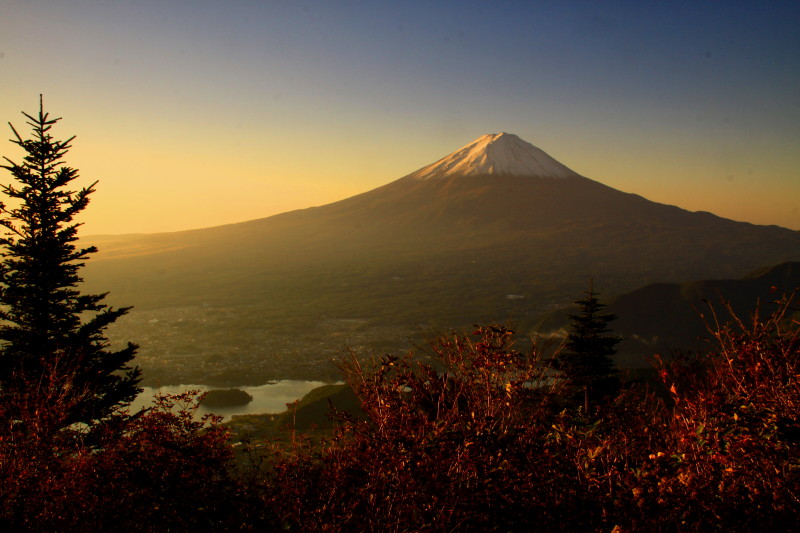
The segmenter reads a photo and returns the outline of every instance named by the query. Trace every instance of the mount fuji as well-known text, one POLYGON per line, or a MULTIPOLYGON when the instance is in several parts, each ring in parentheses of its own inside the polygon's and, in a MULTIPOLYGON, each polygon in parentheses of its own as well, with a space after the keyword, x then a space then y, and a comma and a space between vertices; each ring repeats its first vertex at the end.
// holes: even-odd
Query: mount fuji
POLYGON ((580 175, 514 134, 502 133, 482 136, 438 161, 383 186, 337 202, 242 223, 177 233, 88 238, 101 249, 84 270, 89 290, 109 291, 112 304, 136 306, 129 323, 142 319, 139 329, 130 329, 131 337, 144 345, 164 342, 163 335, 147 334, 144 319, 166 321, 171 309, 185 313, 182 326, 168 333, 174 339, 189 329, 181 349, 187 352, 208 345, 221 354, 262 353, 266 365, 301 364, 310 373, 336 349, 348 344, 385 346, 382 342, 420 324, 438 328, 467 326, 479 321, 511 319, 522 330, 542 312, 567 304, 581 295, 591 277, 601 294, 609 297, 650 283, 740 277, 758 268, 800 259, 800 231, 733 221, 705 212, 692 212, 616 190, 580 175), (297 348, 298 337, 315 338, 313 345, 297 348), (205 325, 186 326, 202 314, 205 325), (275 353, 289 354, 279 361, 275 353))
POLYGON ((501 133, 484 135, 442 159, 413 173, 408 177, 420 180, 443 178, 454 176, 504 175, 509 176, 549 178, 566 178, 578 176, 577 174, 551 157, 540 149, 512 134, 501 133))

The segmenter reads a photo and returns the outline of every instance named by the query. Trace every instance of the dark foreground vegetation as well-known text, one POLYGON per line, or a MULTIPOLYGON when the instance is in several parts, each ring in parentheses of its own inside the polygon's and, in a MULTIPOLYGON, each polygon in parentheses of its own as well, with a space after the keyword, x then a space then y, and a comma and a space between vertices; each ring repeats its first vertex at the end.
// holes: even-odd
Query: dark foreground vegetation
POLYGON ((353 355, 338 364, 357 401, 359 414, 335 411, 329 431, 305 436, 299 414, 319 411, 318 404, 297 406, 281 418, 290 424, 282 439, 232 441, 218 419, 194 416, 200 399, 193 393, 161 397, 154 407, 134 414, 125 409, 138 390, 139 370, 129 367, 136 345, 110 351, 103 330, 126 311, 106 309, 102 295, 80 295, 78 270, 93 249, 76 250, 74 215, 86 206, 92 187, 75 193, 64 189, 77 174, 59 163, 69 145, 50 138, 51 119, 40 109, 39 116, 27 116, 35 132, 31 140, 16 139, 26 153, 24 163, 5 165, 21 186, 3 188, 20 206, 2 209, 6 233, 0 276, 0 531, 665 531, 775 531, 796 529, 800 506, 800 325, 796 295, 784 299, 770 316, 715 327, 716 351, 667 363, 654 358, 655 382, 622 382, 607 361, 617 341, 606 328, 610 319, 591 290, 580 305, 563 351, 545 358, 536 348, 523 354, 514 349, 512 332, 500 325, 479 326, 471 335, 448 335, 431 342, 424 358, 388 356, 371 362, 353 355))
POLYGON ((658 365, 659 384, 629 384, 616 395, 588 408, 572 401, 568 383, 551 377, 534 354, 521 355, 508 345, 509 332, 501 327, 480 327, 474 335, 443 338, 432 346, 437 366, 388 356, 371 366, 355 358, 341 362, 348 382, 360 398, 366 417, 352 420, 340 412, 335 432, 322 441, 287 432, 283 440, 253 441, 232 447, 225 430, 212 420, 199 421, 192 417, 196 397, 164 398, 155 409, 135 417, 102 422, 90 436, 77 428, 48 431, 59 412, 40 413, 31 405, 24 419, 10 420, 2 410, 0 517, 3 530, 93 531, 108 530, 195 531, 276 530, 307 531, 450 531, 455 530, 540 531, 780 531, 793 529, 800 514, 800 421, 800 327, 785 305, 775 314, 753 323, 722 327, 717 333, 718 350, 704 357, 658 365))

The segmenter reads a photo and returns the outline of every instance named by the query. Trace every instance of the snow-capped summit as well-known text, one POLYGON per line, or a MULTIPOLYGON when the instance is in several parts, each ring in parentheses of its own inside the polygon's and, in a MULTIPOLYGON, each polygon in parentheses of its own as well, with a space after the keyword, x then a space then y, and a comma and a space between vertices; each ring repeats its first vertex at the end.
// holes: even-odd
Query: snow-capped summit
POLYGON ((576 177, 576 173, 551 157, 543 151, 513 134, 506 133, 484 135, 440 160, 413 173, 409 177, 422 180, 460 175, 468 176, 485 175, 530 176, 549 178, 557 178, 576 177))

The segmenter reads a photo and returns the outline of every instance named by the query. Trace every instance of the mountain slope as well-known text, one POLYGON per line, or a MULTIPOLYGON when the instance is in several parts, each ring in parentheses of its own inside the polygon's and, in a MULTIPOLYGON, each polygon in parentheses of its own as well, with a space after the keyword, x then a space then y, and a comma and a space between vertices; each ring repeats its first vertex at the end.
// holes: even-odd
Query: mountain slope
MULTIPOLYGON (((183 351, 190 351, 206 341, 225 354, 244 337, 251 338, 247 350, 258 351, 259 342, 284 336, 283 348, 294 344, 290 336, 307 336, 334 320, 361 320, 362 329, 319 338, 320 352, 350 343, 374 344, 392 325, 413 329, 417 323, 441 327, 468 325, 478 321, 512 319, 523 326, 544 310, 573 300, 593 276, 606 295, 631 290, 650 282, 737 276, 765 265, 800 259, 800 233, 773 226, 757 226, 659 204, 579 176, 538 149, 511 134, 485 136, 433 164, 379 188, 334 203, 243 223, 178 233, 107 238, 96 241, 102 252, 86 266, 87 285, 94 290, 110 290, 112 303, 135 306, 140 314, 171 307, 226 309, 226 335, 212 338, 198 326, 183 351)), ((308 347, 297 350, 296 360, 307 357, 308 347)))

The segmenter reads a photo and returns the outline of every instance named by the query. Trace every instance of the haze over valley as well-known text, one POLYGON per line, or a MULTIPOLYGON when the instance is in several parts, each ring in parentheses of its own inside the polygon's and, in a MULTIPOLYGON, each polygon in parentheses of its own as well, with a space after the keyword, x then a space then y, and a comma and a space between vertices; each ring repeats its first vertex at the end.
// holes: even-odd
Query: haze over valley
POLYGON ((567 306, 588 288, 590 280, 606 300, 655 282, 681 283, 701 279, 739 278, 754 270, 800 259, 800 233, 789 229, 733 221, 705 212, 692 212, 617 190, 576 173, 535 146, 510 133, 486 134, 435 162, 377 188, 333 203, 236 224, 182 232, 88 238, 101 249, 85 270, 88 290, 109 290, 111 303, 135 307, 111 332, 114 339, 135 339, 143 345, 139 357, 148 379, 165 382, 260 383, 272 378, 335 379, 336 372, 329 360, 349 347, 362 352, 402 351, 431 333, 468 329, 473 324, 488 321, 507 321, 525 340, 543 313, 567 306))

